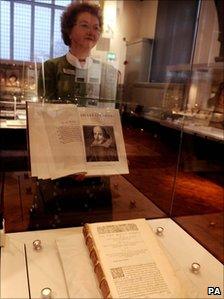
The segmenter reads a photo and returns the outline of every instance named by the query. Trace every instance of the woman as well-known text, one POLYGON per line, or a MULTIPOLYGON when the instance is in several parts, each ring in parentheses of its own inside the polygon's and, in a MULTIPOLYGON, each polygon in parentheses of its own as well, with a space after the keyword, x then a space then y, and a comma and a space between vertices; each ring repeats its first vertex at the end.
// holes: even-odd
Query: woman
MULTIPOLYGON (((67 7, 67 8, 62 15, 61 20, 61 27, 62 37, 65 45, 69 46, 69 52, 64 56, 46 61, 44 65, 44 78, 40 77, 39 79, 38 90, 39 97, 43 97, 50 101, 69 101, 73 102, 78 99, 82 100, 88 98, 88 90, 91 94, 91 98, 107 97, 106 93, 99 95, 100 85, 102 90, 104 90, 102 87, 108 79, 108 66, 102 65, 96 60, 91 58, 90 56, 92 48, 97 44, 101 34, 103 25, 102 12, 99 6, 88 3, 73 3, 67 7), (95 95, 94 95, 93 88, 95 91, 95 95)), ((114 71, 110 66, 109 72, 114 71)), ((82 105, 82 101, 78 104, 82 105)))
MULTIPOLYGON (((63 41, 69 48, 69 52, 64 56, 49 60, 44 63, 44 77, 40 71, 40 76, 38 82, 38 95, 51 102, 57 101, 64 102, 71 102, 77 99, 81 101, 77 104, 82 104, 82 100, 88 97, 89 83, 94 80, 94 90, 100 90, 95 85, 101 86, 106 82, 101 79, 108 80, 104 67, 99 71, 98 67, 100 66, 99 61, 92 59, 90 56, 92 48, 96 45, 100 37, 103 25, 102 14, 100 7, 89 3, 72 3, 67 8, 62 15, 61 20, 61 29, 63 41)), ((81 207, 83 202, 83 208, 88 209, 92 205, 98 205, 96 201, 100 200, 99 206, 102 202, 111 204, 109 184, 109 179, 99 177, 91 178, 87 178, 83 175, 75 175, 50 182, 50 187, 48 182, 42 182, 43 189, 46 189, 45 183, 47 183, 49 188, 55 191, 51 194, 60 194, 60 198, 65 202, 67 197, 75 199, 74 203, 81 207)), ((45 202, 53 202, 47 198, 45 202)), ((55 198, 52 198, 54 203, 57 203, 55 198)), ((107 67, 106 72, 109 75, 107 67)), ((95 98, 99 98, 98 94, 95 98)))

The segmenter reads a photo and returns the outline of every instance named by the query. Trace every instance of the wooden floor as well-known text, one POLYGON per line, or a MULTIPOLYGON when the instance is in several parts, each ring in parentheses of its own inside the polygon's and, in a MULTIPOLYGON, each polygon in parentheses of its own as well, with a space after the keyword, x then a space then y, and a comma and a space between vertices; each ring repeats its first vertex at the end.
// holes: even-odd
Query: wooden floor
MULTIPOLYGON (((124 135, 128 159, 129 161, 130 174, 125 176, 132 184, 142 192, 163 211, 171 216, 178 216, 223 212, 223 204, 224 168, 216 169, 209 169, 210 165, 214 168, 213 160, 208 160, 209 156, 203 156, 196 152, 201 148, 195 148, 197 142, 201 141, 200 146, 204 152, 204 140, 192 139, 187 134, 183 141, 181 155, 178 163, 179 148, 180 140, 180 133, 172 129, 161 131, 157 128, 142 129, 141 127, 134 127, 130 125, 124 128, 124 135)), ((223 162, 224 145, 222 144, 219 149, 221 158, 220 161, 214 161, 214 163, 219 163, 223 162)))
MULTIPOLYGON (((139 122, 125 122, 123 128, 125 143, 129 165, 130 174, 123 176, 114 176, 111 181, 111 188, 113 201, 112 214, 104 214, 106 220, 115 220, 139 217, 152 218, 171 217, 184 229, 221 261, 224 262, 223 253, 223 170, 220 166, 220 157, 223 152, 223 145, 216 147, 215 143, 190 136, 183 136, 181 149, 180 145, 180 133, 174 130, 161 128, 153 123, 143 123, 139 122), (216 154, 211 164, 210 154, 212 150, 214 146, 216 154)), ((30 209, 33 203, 35 185, 30 191, 27 177, 20 173, 18 178, 18 174, 11 173, 4 191, 4 210, 7 232, 29 230, 30 218, 30 209)), ((54 216, 49 221, 50 228, 57 226, 59 219, 54 216)), ((92 210, 88 216, 93 220, 97 219, 92 210)), ((87 220, 85 210, 81 216, 83 221, 87 220)), ((103 214, 98 215, 99 220, 103 214)))

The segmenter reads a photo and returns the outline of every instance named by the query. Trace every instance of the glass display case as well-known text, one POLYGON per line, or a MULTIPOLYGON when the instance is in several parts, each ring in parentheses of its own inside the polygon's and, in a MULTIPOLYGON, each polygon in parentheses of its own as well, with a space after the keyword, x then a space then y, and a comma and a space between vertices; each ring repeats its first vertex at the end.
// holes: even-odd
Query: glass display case
POLYGON ((6 60, 1 60, 0 64, 1 68, 1 75, 0 104, 0 111, 1 125, 2 127, 5 119, 24 120, 26 119, 25 112, 26 101, 37 101, 37 80, 38 68, 37 64, 32 62, 16 61, 11 62, 6 60))
MULTIPOLYGON (((139 160, 144 162, 135 163, 133 169, 131 163, 129 179, 136 186, 164 211, 174 219, 215 255, 221 257, 223 244, 221 240, 223 236, 223 177, 224 167, 223 160, 224 142, 223 119, 224 115, 223 94, 224 63, 221 52, 222 46, 218 40, 218 34, 216 30, 218 22, 215 3, 203 1, 199 7, 199 18, 196 27, 195 38, 191 55, 191 59, 188 64, 167 64, 163 82, 132 82, 131 96, 128 100, 121 103, 121 109, 124 121, 132 128, 129 132, 130 136, 135 131, 135 138, 140 142, 143 138, 146 145, 158 155, 152 158, 144 159, 139 153, 139 160), (214 236, 211 242, 205 241, 214 236)), ((165 33, 161 38, 167 39, 165 33)))

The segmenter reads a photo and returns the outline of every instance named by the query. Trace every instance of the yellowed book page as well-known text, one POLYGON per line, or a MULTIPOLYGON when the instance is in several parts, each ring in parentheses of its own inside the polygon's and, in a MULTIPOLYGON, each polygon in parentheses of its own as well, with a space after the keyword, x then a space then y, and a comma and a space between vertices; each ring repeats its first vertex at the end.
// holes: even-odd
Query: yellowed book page
POLYGON ((6 120, 6 123, 7 127, 15 127, 13 126, 18 127, 26 127, 26 119, 22 120, 23 119, 18 119, 16 120, 6 120))
POLYGON ((86 172, 84 160, 84 147, 83 149, 81 130, 79 122, 79 117, 77 109, 74 105, 66 104, 48 104, 43 114, 43 117, 46 131, 48 136, 52 158, 52 162, 49 166, 51 177, 53 179, 80 172, 86 172))
POLYGON ((102 298, 100 290, 98 286, 98 282, 92 266, 88 251, 86 249, 85 241, 82 234, 74 234, 59 238, 56 241, 57 247, 59 254, 63 270, 65 275, 67 288, 69 294, 69 298, 102 298))
POLYGON ((137 219, 133 220, 119 221, 100 223, 88 224, 97 249, 101 265, 110 289, 112 298, 186 298, 183 290, 181 284, 178 280, 173 269, 163 251, 160 247, 153 232, 149 226, 145 219, 137 219))
POLYGON ((117 109, 111 108, 78 108, 79 112, 80 124, 82 128, 83 143, 85 154, 85 163, 87 171, 87 175, 104 175, 125 174, 129 173, 125 148, 119 112, 117 109))
POLYGON ((40 178, 49 178, 54 179, 76 173, 85 173, 89 176, 123 174, 129 173, 120 118, 119 111, 115 109, 89 108, 78 108, 71 104, 45 104, 38 103, 29 105, 28 113, 29 121, 31 163, 32 171, 40 178), (39 161, 43 166, 38 166, 39 161))
POLYGON ((49 145, 49 141, 46 133, 43 118, 43 110, 46 108, 42 104, 38 103, 28 103, 28 119, 29 141, 30 162, 31 164, 31 175, 40 178, 46 179, 50 177, 48 165, 51 160, 51 154, 49 145))

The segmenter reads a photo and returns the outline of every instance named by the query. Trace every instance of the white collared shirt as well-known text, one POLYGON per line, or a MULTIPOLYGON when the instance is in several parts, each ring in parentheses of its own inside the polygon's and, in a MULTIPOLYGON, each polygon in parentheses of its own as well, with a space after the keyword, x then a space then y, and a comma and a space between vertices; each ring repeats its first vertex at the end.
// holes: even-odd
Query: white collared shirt
POLYGON ((71 54, 70 50, 66 55, 66 58, 69 63, 73 66, 79 69, 89 69, 91 66, 93 62, 93 59, 91 57, 87 57, 85 62, 82 65, 80 62, 78 59, 78 58, 71 54))

